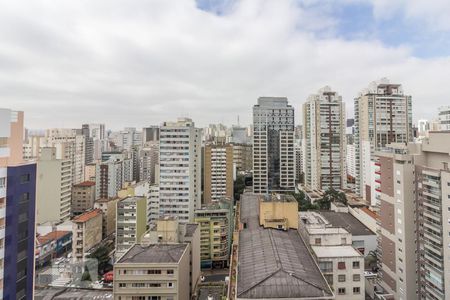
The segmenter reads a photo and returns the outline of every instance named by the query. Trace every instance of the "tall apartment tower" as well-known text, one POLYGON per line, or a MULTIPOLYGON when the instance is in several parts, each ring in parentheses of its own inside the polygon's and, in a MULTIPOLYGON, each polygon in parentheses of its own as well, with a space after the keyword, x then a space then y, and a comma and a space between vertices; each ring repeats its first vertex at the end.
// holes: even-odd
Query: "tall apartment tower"
POLYGON ((450 132, 446 131, 430 132, 428 137, 424 138, 421 143, 399 144, 388 145, 382 152, 377 152, 378 159, 376 173, 378 175, 377 196, 380 213, 378 235, 379 262, 382 286, 395 295, 395 299, 449 299, 450 278, 446 274, 450 273, 450 263, 447 259, 450 255, 450 225, 447 220, 450 219, 450 150, 450 132))
POLYGON ((444 130, 450 130, 450 106, 443 106, 439 108, 439 118, 440 130, 446 131, 444 130))
POLYGON ((181 223, 185 223, 193 221, 194 217, 194 210, 201 207, 201 129, 197 128, 192 120, 187 118, 181 118, 174 122, 164 122, 160 129, 160 169, 159 210, 160 216, 170 216, 177 217, 181 223))
POLYGON ((253 106, 253 165, 254 169, 253 180, 253 189, 255 193, 263 193, 293 191, 295 187, 295 163, 294 140, 294 108, 288 104, 288 99, 283 97, 260 97, 257 104, 253 106))
POLYGON ((411 96, 404 95, 401 84, 391 84, 386 78, 379 81, 371 83, 368 88, 361 92, 359 96, 355 99, 355 141, 356 185, 355 190, 360 195, 370 204, 375 205, 375 200, 373 197, 374 191, 373 186, 375 185, 372 174, 375 167, 373 159, 374 152, 380 150, 388 144, 393 143, 406 143, 412 141, 413 137, 412 124, 412 105, 411 96))
POLYGON ((36 220, 38 224, 49 222, 69 221, 71 210, 72 188, 72 167, 70 159, 56 159, 56 149, 52 147, 42 148, 41 155, 37 163, 37 178, 36 201, 36 220))
POLYGON ((33 299, 34 281, 35 229, 36 163, 24 163, 23 158, 23 129, 24 116, 23 112, 6 109, 0 109, 0 246, 0 299, 33 299))
POLYGON ((303 136, 305 181, 305 185, 309 188, 315 190, 326 190, 332 188, 337 190, 346 188, 346 167, 345 163, 346 155, 346 138, 345 131, 346 127, 345 106, 340 95, 327 86, 319 90, 317 94, 311 95, 303 106, 303 136))
POLYGON ((159 140, 160 130, 159 126, 151 126, 147 127, 144 127, 142 131, 142 144, 144 145, 148 142, 158 142, 159 140))
POLYGON ((217 145, 210 144, 205 146, 204 165, 204 202, 206 203, 215 202, 226 197, 231 200, 233 199, 233 147, 231 144, 217 145))

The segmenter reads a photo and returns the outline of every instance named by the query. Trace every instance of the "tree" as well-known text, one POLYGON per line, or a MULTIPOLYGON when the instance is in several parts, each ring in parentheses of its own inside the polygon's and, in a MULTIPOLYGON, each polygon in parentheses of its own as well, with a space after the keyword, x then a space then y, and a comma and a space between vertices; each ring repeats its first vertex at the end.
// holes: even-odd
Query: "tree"
POLYGON ((291 195, 297 200, 298 204, 298 211, 302 211, 313 210, 318 209, 318 206, 309 202, 306 198, 305 193, 302 191, 297 192, 299 193, 291 192, 287 193, 291 195))
POLYGON ((244 192, 245 186, 245 175, 240 175, 238 174, 234 183, 234 198, 235 200, 239 200, 240 199, 240 195, 244 192))
POLYGON ((104 246, 99 246, 93 253, 88 256, 88 258, 96 259, 98 262, 98 270, 99 274, 103 274, 105 270, 109 268, 110 266, 110 261, 109 252, 108 248, 104 246))
POLYGON ((342 203, 346 205, 347 203, 347 199, 345 193, 336 190, 332 188, 329 188, 324 194, 322 198, 317 201, 319 208, 325 210, 329 210, 332 202, 338 202, 342 203))

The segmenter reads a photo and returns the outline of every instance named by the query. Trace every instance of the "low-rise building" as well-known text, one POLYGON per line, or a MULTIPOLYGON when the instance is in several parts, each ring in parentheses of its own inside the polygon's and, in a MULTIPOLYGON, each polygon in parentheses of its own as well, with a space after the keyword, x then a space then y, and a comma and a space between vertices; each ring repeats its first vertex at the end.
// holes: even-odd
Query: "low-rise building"
POLYGON ((86 253, 92 248, 98 244, 102 241, 102 210, 96 209, 91 211, 84 213, 78 216, 73 219, 72 254, 73 258, 77 260, 83 259, 86 253))
POLYGON ((114 266, 114 281, 113 289, 114 299, 121 300, 146 299, 157 300, 161 299, 184 300, 190 299, 189 281, 190 275, 190 263, 189 252, 190 244, 186 243, 176 243, 172 244, 160 243, 148 245, 135 244, 123 254, 114 266))
POLYGON ((332 290, 322 274, 312 255, 298 232, 297 228, 293 229, 289 227, 285 229, 265 228, 260 225, 260 195, 246 192, 241 197, 239 212, 235 213, 239 218, 239 229, 238 238, 234 240, 232 266, 230 270, 230 282, 229 297, 235 299, 334 299, 334 295, 332 290))
POLYGON ((147 206, 147 199, 144 197, 131 196, 120 200, 117 202, 116 231, 116 254, 118 258, 120 256, 124 253, 135 243, 139 243, 141 238, 146 231, 147 227, 147 216, 146 212, 147 206))
POLYGON ((190 270, 189 274, 190 278, 189 282, 190 290, 190 300, 195 292, 200 279, 200 229, 198 224, 194 223, 179 223, 177 218, 167 216, 159 218, 149 231, 145 233, 141 240, 141 244, 149 245, 161 243, 168 244, 177 244, 187 243, 191 246, 189 247, 190 265, 190 270))
POLYGON ((72 186, 72 214, 77 215, 94 208, 95 194, 95 182, 89 181, 85 181, 83 182, 72 186))
POLYGON ((365 293, 364 266, 364 257, 350 245, 344 245, 340 246, 312 246, 312 249, 322 272, 330 285, 334 290, 336 295, 336 299, 347 300, 363 300, 365 293))
POLYGON ((200 246, 201 268, 224 268, 228 266, 231 247, 231 241, 233 218, 233 206, 229 200, 224 199, 207 205, 195 211, 194 222, 199 223, 201 236, 200 246))

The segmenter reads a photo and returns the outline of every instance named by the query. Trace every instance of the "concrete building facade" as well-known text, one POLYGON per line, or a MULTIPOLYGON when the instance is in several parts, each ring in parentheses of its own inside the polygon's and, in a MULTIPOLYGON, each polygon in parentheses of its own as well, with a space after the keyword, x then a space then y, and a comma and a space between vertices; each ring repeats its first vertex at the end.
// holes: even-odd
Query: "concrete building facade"
POLYGON ((253 189, 255 193, 266 193, 288 191, 293 191, 295 187, 295 164, 294 141, 294 108, 288 104, 288 99, 281 97, 260 97, 257 104, 253 106, 253 189))
POLYGON ((73 224, 72 235, 72 255, 73 259, 78 260, 82 260, 91 248, 99 244, 102 240, 102 214, 101 210, 96 209, 84 213, 76 217, 72 220, 73 224))
POLYGON ((161 127, 160 132, 160 169, 159 192, 159 216, 176 216, 180 222, 188 222, 193 220, 195 209, 201 206, 201 129, 197 128, 192 120, 187 118, 181 118, 176 122, 164 122, 161 127))
POLYGON ((224 198, 233 199, 234 195, 233 184, 234 184, 233 177, 233 148, 232 144, 218 145, 209 144, 205 146, 204 163, 204 190, 203 195, 204 199, 204 203, 209 203, 217 201, 224 198))
POLYGON ((386 78, 379 81, 371 83, 367 89, 363 90, 355 100, 355 138, 356 184, 355 189, 357 194, 361 195, 369 204, 375 205, 376 201, 373 197, 373 187, 375 184, 372 176, 374 168, 374 164, 373 160, 375 151, 380 150, 390 143, 406 143, 412 141, 413 137, 412 126, 412 103, 411 96, 405 95, 400 84, 392 84, 386 78))
POLYGON ((72 191, 72 163, 70 159, 57 159, 56 152, 56 148, 43 148, 39 159, 37 162, 37 186, 36 197, 37 215, 36 220, 38 224, 59 221, 63 222, 70 219, 72 191))
POLYGON ((309 189, 318 190, 327 190, 331 188, 338 190, 346 188, 346 167, 345 163, 346 153, 346 125, 345 106, 340 95, 327 86, 319 90, 317 94, 311 95, 303 106, 303 144, 305 179, 305 184, 309 189))
POLYGON ((94 209, 95 195, 95 182, 90 181, 86 181, 81 183, 77 184, 72 187, 72 208, 71 213, 75 215, 81 214, 86 211, 94 209))

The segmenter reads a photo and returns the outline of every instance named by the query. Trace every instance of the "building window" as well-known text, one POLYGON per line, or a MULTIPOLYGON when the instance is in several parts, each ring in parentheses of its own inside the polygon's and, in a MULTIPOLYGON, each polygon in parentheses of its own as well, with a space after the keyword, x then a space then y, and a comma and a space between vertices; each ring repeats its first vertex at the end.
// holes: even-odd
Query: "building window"
POLYGON ((167 270, 167 274, 172 275, 174 274, 174 270, 167 270))
POLYGON ((321 238, 316 238, 315 241, 315 245, 321 245, 321 238))
POLYGON ((346 244, 347 244, 346 238, 341 238, 341 244, 345 245, 346 244))
POLYGON ((354 287, 353 290, 353 294, 360 294, 360 287, 354 287))
POLYGON ((24 174, 20 176, 20 184, 24 184, 29 182, 30 180, 30 174, 24 174))
POLYGON ((345 282, 346 280, 346 275, 338 275, 338 282, 345 282))
POLYGON ((173 288, 173 283, 172 282, 168 282, 167 287, 169 288, 173 288))
POLYGON ((359 269, 360 267, 360 262, 358 261, 353 261, 353 269, 359 269))
POLYGON ((126 283, 119 283, 119 288, 121 288, 126 287, 126 283))
POLYGON ((341 270, 345 270, 346 268, 345 262, 338 262, 338 269, 341 270))
POLYGON ((0 177, 0 188, 2 188, 6 187, 6 178, 2 177, 1 179, 0 177))
POLYGON ((345 295, 346 291, 345 288, 338 288, 338 294, 341 295, 345 295))
POLYGON ((330 261, 322 261, 324 262, 319 262, 318 264, 321 271, 325 273, 328 272, 332 272, 333 270, 333 263, 330 261))
POLYGON ((353 281, 355 282, 359 282, 360 280, 360 274, 354 274, 353 277, 353 281))

